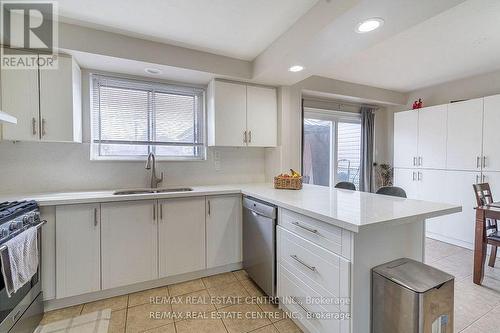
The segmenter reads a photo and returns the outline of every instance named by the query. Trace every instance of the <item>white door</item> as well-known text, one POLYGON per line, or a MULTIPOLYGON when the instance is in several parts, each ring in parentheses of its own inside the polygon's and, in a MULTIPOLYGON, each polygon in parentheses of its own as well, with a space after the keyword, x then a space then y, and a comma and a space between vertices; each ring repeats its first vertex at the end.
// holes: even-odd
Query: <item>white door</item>
POLYGON ((478 180, 479 173, 468 171, 454 171, 446 170, 444 180, 440 182, 440 191, 443 197, 440 201, 448 203, 455 204, 462 206, 462 212, 445 216, 439 219, 439 222, 435 223, 432 230, 442 239, 453 244, 464 246, 471 248, 474 242, 475 211, 474 209, 476 201, 472 185, 478 180))
POLYGON ((206 200, 207 210, 206 228, 207 242, 207 268, 211 268, 242 262, 242 200, 240 195, 231 195, 229 196, 208 196, 206 200))
POLYGON ((60 299, 67 297, 98 291, 101 289, 100 282, 100 211, 99 204, 81 204, 77 205, 56 206, 56 298, 60 299))
POLYGON ((58 63, 58 69, 40 69, 40 101, 41 135, 42 140, 47 141, 68 142, 81 141, 81 133, 79 138, 78 135, 82 131, 77 127, 81 127, 81 99, 75 98, 78 93, 79 86, 74 87, 74 76, 80 81, 80 70, 71 57, 63 56, 59 56, 58 63))
POLYGON ((211 87, 213 94, 209 95, 209 99, 214 99, 208 103, 213 103, 213 110, 209 113, 208 126, 209 134, 213 139, 209 140, 209 144, 215 146, 246 146, 246 112, 247 104, 246 93, 247 89, 246 85, 219 81, 213 81, 211 87))
POLYGON ((483 98, 448 104, 447 141, 447 169, 458 170, 480 170, 480 159, 482 152, 482 133, 483 111, 483 98))
POLYGON ((106 203, 101 204, 101 231, 102 261, 102 289, 113 288, 150 280, 158 279, 157 262, 157 226, 156 201, 137 201, 106 203))
POLYGON ((247 120, 248 142, 248 146, 263 147, 273 147, 277 145, 277 92, 275 88, 271 88, 254 86, 249 85, 247 88, 247 120))
POLYGON ((410 110, 412 111, 398 112, 394 114, 394 167, 401 168, 410 168, 416 166, 416 159, 418 154, 417 150, 418 124, 418 111, 414 110, 410 110))
MULTIPOLYGON (((38 68, 28 69, 6 69, 2 66, 1 71, 1 110, 10 114, 17 118, 17 124, 2 124, 2 139, 9 140, 35 141, 39 140, 39 101, 38 78, 38 68)), ((33 54, 37 59, 37 55, 33 54)))
POLYGON ((499 148, 500 138, 500 95, 493 96, 484 97, 484 114, 483 137, 483 170, 494 171, 500 171, 500 152, 499 148))
POLYGON ((420 168, 443 169, 446 167, 446 157, 447 113, 448 106, 445 104, 421 109, 419 110, 418 121, 418 159, 417 163, 420 168))
MULTIPOLYGON (((427 201, 438 202, 446 202, 448 201, 442 188, 446 174, 446 170, 434 170, 420 169, 417 170, 418 188, 418 199, 427 201)), ((426 220, 426 231, 429 233, 441 233, 441 224, 445 219, 441 217, 426 220)))
POLYGON ((405 190, 408 198, 413 199, 418 199, 419 195, 418 190, 418 186, 419 184, 417 179, 418 175, 418 170, 413 169, 409 169, 395 168, 394 171, 394 186, 400 187, 405 190))
POLYGON ((202 270, 206 268, 205 259, 205 197, 196 197, 194 198, 184 198, 164 200, 159 200, 159 215, 160 219, 159 230, 159 278, 202 270))

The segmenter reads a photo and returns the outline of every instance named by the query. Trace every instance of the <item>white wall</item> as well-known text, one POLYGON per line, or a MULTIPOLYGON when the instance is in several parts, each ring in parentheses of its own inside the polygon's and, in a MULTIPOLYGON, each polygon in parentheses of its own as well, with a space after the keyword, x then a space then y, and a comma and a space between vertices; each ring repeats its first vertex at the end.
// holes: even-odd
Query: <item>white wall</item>
POLYGON ((391 162, 393 159, 393 113, 410 109, 414 101, 422 98, 424 106, 430 106, 444 104, 448 103, 452 101, 477 98, 491 95, 500 94, 500 70, 493 72, 484 74, 445 83, 421 89, 408 93, 408 99, 406 105, 387 108, 387 139, 388 157, 391 162))
MULTIPOLYGON (((145 170, 145 162, 101 161, 90 161, 90 145, 89 70, 82 70, 83 128, 83 144, 24 142, 15 143, 9 142, 0 142, 0 194, 29 193, 59 191, 71 191, 101 189, 110 189, 134 187, 145 187, 149 182, 149 171, 145 170)), ((158 162, 158 172, 164 171, 165 179, 162 186, 218 184, 254 182, 263 182, 265 175, 265 152, 263 148, 209 148, 206 161, 174 162, 158 162), (216 170, 213 158, 213 152, 217 149, 220 153, 220 170, 216 170)))

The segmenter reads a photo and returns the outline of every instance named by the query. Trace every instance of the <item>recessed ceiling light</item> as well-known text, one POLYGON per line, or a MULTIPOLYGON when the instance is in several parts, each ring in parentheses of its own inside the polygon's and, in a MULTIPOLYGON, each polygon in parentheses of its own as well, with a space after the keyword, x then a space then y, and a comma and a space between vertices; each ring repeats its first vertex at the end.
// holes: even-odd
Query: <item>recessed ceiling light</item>
POLYGON ((289 69, 290 72, 299 72, 303 70, 304 68, 303 66, 297 65, 293 65, 295 66, 291 66, 289 69))
POLYGON ((384 24, 384 20, 380 18, 370 18, 358 24, 357 29, 356 27, 356 32, 360 33, 364 33, 373 31, 379 28, 384 24))
POLYGON ((149 74, 156 75, 158 75, 162 73, 163 72, 159 69, 155 68, 145 68, 145 72, 149 74))

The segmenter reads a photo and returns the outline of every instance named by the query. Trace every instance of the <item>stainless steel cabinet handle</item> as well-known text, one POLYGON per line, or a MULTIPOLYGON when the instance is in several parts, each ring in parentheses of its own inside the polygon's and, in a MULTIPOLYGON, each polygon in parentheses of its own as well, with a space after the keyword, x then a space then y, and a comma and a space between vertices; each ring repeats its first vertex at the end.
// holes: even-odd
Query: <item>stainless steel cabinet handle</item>
POLYGON ((46 123, 46 121, 43 117, 42 120, 42 124, 41 135, 44 136, 46 135, 45 125, 46 123))
POLYGON ((486 181, 486 177, 487 179, 486 175, 483 174, 481 177, 483 183, 487 182, 486 181))
POLYGON ((98 208, 94 208, 94 226, 97 226, 98 224, 98 208))
POLYGON ((485 168, 486 166, 486 156, 483 156, 482 159, 482 167, 485 168))
POLYGON ((208 216, 211 216, 211 203, 209 199, 207 203, 208 203, 208 216))
POLYGON ((418 158, 418 166, 422 166, 423 159, 420 155, 418 158))
POLYGON ((417 174, 417 180, 420 181, 421 181, 423 177, 422 178, 422 174, 423 173, 419 172, 417 174))
POLYGON ((253 142, 252 141, 252 134, 251 129, 248 134, 249 138, 249 143, 253 142))
POLYGON ((243 142, 246 143, 247 143, 247 132, 245 129, 243 137, 243 142))
POLYGON ((316 272, 316 267, 309 265, 300 259, 299 259, 297 255, 290 255, 291 259, 292 258, 310 270, 316 272))
POLYGON ((415 181, 416 179, 416 172, 413 171, 412 180, 415 181))
POLYGON ((156 204, 153 204, 153 221, 156 221, 156 204))
POLYGON ((291 223, 299 227, 312 233, 318 234, 318 230, 307 227, 302 225, 297 222, 295 222, 291 223))
POLYGON ((303 303, 299 301, 296 297, 292 296, 291 298, 296 305, 297 305, 305 311, 308 315, 309 316, 313 317, 315 315, 311 312, 301 304, 303 303))
POLYGON ((417 164, 417 157, 413 157, 413 166, 416 166, 417 164))
POLYGON ((36 130, 37 121, 35 117, 33 117, 32 120, 32 134, 35 135, 37 134, 37 128, 36 130))
POLYGON ((163 204, 161 204, 159 205, 160 213, 160 219, 162 222, 163 218, 163 204))
POLYGON ((476 167, 479 168, 480 166, 480 156, 477 156, 476 163, 476 167))

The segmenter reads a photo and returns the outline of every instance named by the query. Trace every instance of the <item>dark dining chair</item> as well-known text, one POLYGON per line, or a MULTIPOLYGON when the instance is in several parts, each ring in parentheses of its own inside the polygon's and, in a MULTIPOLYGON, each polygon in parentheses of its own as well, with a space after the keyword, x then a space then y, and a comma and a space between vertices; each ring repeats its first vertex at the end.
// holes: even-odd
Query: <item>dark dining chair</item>
POLYGON ((402 188, 393 186, 385 186, 387 187, 382 187, 377 190, 376 194, 379 194, 392 196, 404 198, 407 198, 406 192, 402 188))
POLYGON ((356 187, 354 183, 344 181, 342 182, 337 183, 334 187, 340 189, 344 189, 356 191, 356 187))
MULTIPOLYGON (((500 233, 498 230, 497 220, 487 218, 485 222, 486 238, 486 243, 491 245, 491 252, 489 261, 488 265, 491 267, 494 267, 496 260, 497 251, 497 247, 500 246, 500 233)), ((492 194, 489 183, 483 183, 479 184, 473 184, 476 200, 478 207, 490 204, 494 202, 492 194)))

